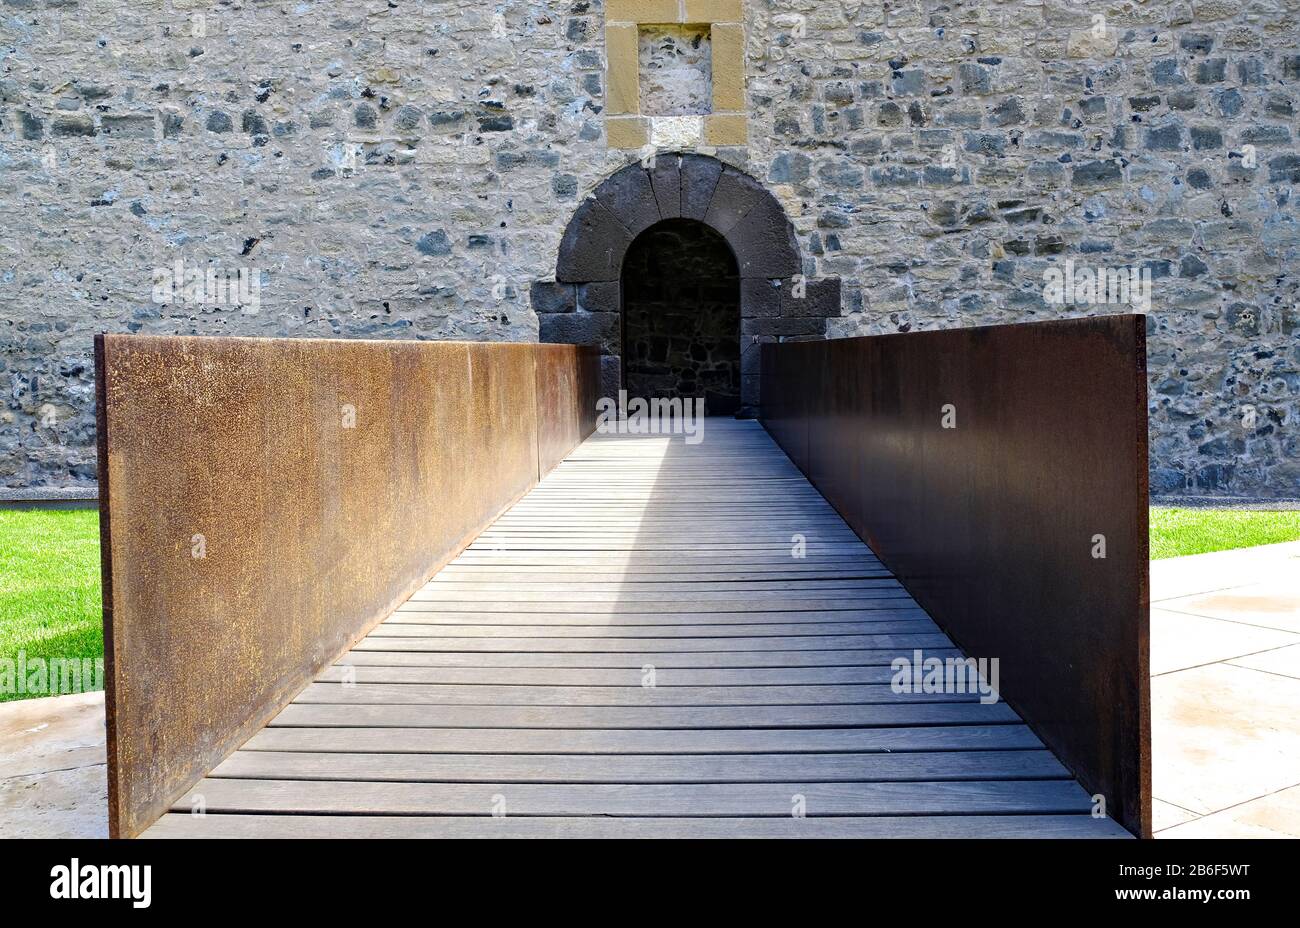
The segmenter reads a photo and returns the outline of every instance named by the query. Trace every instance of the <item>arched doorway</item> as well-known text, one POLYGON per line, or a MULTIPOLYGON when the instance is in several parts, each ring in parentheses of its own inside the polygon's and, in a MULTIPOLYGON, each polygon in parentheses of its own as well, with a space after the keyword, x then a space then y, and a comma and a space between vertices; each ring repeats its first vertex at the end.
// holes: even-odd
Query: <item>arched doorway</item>
POLYGON ((621 276, 623 385, 630 397, 704 399, 706 415, 733 415, 741 409, 740 281, 736 259, 725 239, 701 221, 680 218, 661 221, 640 234, 626 252, 621 276))
POLYGON ((761 342, 793 338, 825 338, 827 319, 840 316, 841 290, 839 278, 806 279, 795 231, 778 199, 752 176, 713 157, 695 153, 660 152, 646 162, 630 164, 604 180, 575 210, 558 245, 555 279, 533 282, 529 299, 537 317, 541 342, 601 345, 602 352, 602 397, 615 397, 624 384, 624 301, 622 292, 624 260, 632 245, 648 230, 666 221, 690 220, 724 239, 734 259, 739 286, 740 416, 753 416, 759 413, 761 374, 761 342))

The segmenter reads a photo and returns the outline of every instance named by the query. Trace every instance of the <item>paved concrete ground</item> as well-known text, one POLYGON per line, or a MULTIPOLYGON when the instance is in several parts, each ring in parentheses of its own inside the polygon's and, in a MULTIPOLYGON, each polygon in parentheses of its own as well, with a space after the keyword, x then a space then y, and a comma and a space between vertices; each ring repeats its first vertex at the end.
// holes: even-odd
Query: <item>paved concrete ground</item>
POLYGON ((107 837, 107 810, 103 692, 0 703, 0 837, 107 837))
POLYGON ((1151 565, 1151 630, 1154 829, 1158 837, 1300 837, 1300 542, 1154 561, 1151 565))
MULTIPOLYGON (((1152 685, 1154 826, 1158 837, 1300 837, 1300 542, 1152 562, 1152 685)), ((106 797, 102 692, 0 704, 0 837, 106 835, 106 797)))

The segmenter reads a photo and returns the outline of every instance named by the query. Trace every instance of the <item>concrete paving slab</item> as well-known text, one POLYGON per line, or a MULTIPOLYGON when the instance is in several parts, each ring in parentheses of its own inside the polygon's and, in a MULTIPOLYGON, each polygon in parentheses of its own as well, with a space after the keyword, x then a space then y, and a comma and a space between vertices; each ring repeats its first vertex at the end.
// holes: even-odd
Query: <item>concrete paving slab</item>
POLYGON ((105 754, 104 693, 98 692, 0 703, 0 837, 107 837, 107 788, 105 754))
POLYGON ((1154 829, 1158 837, 1263 837, 1298 836, 1295 789, 1300 787, 1300 643, 1287 644, 1287 638, 1300 632, 1300 541, 1150 562, 1152 631, 1152 736, 1154 829), (1197 814, 1183 821, 1179 810, 1197 814))
POLYGON ((1300 645, 1300 635, 1211 618, 1159 609, 1151 609, 1151 672, 1153 676, 1293 645, 1300 645))
POLYGON ((1300 633, 1300 563, 1297 563, 1295 577, 1245 585, 1211 593, 1162 601, 1161 608, 1260 627, 1271 628, 1300 633))
POLYGON ((1200 818, 1198 814, 1159 799, 1153 799, 1152 806, 1152 824, 1153 832, 1158 832, 1200 818))
POLYGON ((1284 543, 1152 561, 1149 568, 1151 602, 1163 605, 1165 600, 1208 593, 1273 580, 1279 577, 1300 574, 1300 542, 1284 543))
POLYGON ((0 836, 7 838, 107 838, 107 767, 103 763, 71 769, 0 779, 0 836))
POLYGON ((1162 838, 1300 838, 1300 785, 1161 831, 1158 836, 1162 838))
MULTIPOLYGON (((1300 679, 1300 645, 1295 645, 1235 659, 1228 662, 1233 665, 1300 679)), ((1296 712, 1300 712, 1299 706, 1296 712)))
POLYGON ((22 700, 0 703, 0 778, 4 778, 105 762, 104 692, 22 700))
POLYGON ((1300 680, 1224 664, 1215 664, 1157 676, 1152 681, 1152 776, 1154 797, 1205 816, 1298 784, 1300 770, 1300 680))

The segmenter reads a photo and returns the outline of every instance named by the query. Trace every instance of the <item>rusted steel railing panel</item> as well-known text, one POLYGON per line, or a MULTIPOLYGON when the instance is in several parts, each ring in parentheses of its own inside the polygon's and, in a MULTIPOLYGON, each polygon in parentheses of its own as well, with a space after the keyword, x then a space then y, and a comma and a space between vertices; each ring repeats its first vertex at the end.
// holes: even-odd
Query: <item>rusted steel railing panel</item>
MULTIPOLYGON (((566 346, 491 344, 102 336, 96 342, 105 623, 110 825, 113 835, 134 836, 200 777, 265 723, 320 671, 405 599, 539 478, 538 366, 556 365, 566 346)), ((568 423, 586 423, 581 377, 569 376, 550 388, 546 399, 568 423)), ((580 427, 554 435, 547 424, 547 461, 586 436, 580 427)), ((570 348, 567 363, 577 367, 583 355, 570 348)))
POLYGON ((537 345, 536 350, 536 390, 538 437, 538 464, 539 476, 548 472, 561 461, 576 444, 594 431, 600 381, 600 354, 597 348, 590 346, 556 345, 537 345), (573 395, 580 397, 582 402, 574 404, 570 399, 573 395))
POLYGON ((969 656, 1000 659, 1000 692, 1093 793, 1105 796, 1107 812, 1137 835, 1150 834, 1146 359, 1144 316, 1116 316, 764 346, 762 404, 765 425, 793 460, 969 656))

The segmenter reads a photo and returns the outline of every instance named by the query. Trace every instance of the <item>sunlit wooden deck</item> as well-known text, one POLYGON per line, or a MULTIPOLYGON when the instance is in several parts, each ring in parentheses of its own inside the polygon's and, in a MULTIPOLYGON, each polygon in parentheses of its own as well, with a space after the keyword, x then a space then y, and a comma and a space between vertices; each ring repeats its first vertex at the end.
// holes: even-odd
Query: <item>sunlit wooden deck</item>
POLYGON ((700 836, 1127 837, 1115 822, 1091 817, 1091 798, 1005 703, 982 704, 976 694, 894 693, 890 661, 922 648, 926 656, 957 657, 960 652, 755 423, 710 419, 698 446, 680 437, 594 435, 428 584, 174 806, 145 836, 696 837, 700 836), (796 536, 803 536, 806 556, 795 557, 796 536))

